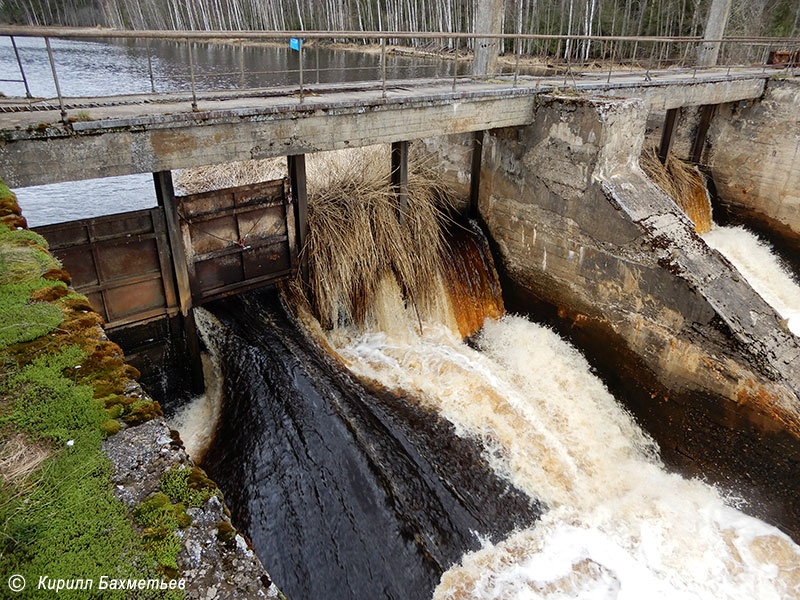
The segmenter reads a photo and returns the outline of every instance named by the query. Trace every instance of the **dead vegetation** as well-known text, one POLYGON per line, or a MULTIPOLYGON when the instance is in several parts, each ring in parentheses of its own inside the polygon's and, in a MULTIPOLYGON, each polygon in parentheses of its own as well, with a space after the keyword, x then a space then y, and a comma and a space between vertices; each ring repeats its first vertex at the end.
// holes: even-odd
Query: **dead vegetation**
POLYGON ((259 160, 241 161, 177 170, 175 178, 175 186, 178 193, 186 195, 283 178, 287 176, 286 158, 272 158, 259 160))
POLYGON ((368 306, 381 279, 387 275, 393 275, 408 300, 419 310, 435 303, 435 288, 444 244, 443 229, 449 206, 449 197, 438 176, 426 159, 416 156, 409 157, 408 209, 406 215, 400 215, 395 194, 390 185, 390 158, 388 148, 378 147, 349 156, 321 155, 309 179, 309 230, 306 249, 308 253, 312 304, 323 325, 328 327, 341 323, 363 324, 368 306))
POLYGON ((15 433, 8 435, 4 435, 0 442, 0 477, 4 484, 10 485, 17 489, 24 488, 28 479, 51 454, 44 445, 34 442, 27 436, 21 433, 15 433))
POLYGON ((694 223, 696 233, 701 234, 710 231, 713 224, 712 215, 712 209, 703 175, 691 164, 668 154, 665 165, 661 162, 654 147, 643 151, 639 161, 642 169, 687 215, 694 223))
MULTIPOLYGON (((412 152, 409 158, 408 209, 406 214, 400 215, 395 194, 390 184, 390 152, 386 145, 313 154, 307 157, 307 179, 309 203, 307 244, 304 252, 308 255, 310 280, 307 292, 313 312, 325 327, 346 323, 363 324, 367 308, 381 279, 388 274, 393 275, 407 299, 420 311, 434 303, 443 247, 443 229, 453 202, 429 159, 412 152)), ((286 173, 286 159, 267 159, 192 169, 181 172, 176 180, 183 191, 194 192, 284 177, 286 173)))

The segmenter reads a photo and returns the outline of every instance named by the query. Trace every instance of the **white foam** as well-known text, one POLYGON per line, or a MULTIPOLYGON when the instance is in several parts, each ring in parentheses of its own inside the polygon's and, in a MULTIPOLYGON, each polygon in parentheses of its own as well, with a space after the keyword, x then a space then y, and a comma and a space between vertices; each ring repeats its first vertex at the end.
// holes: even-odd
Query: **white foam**
POLYGON ((756 292, 786 320, 788 329, 794 334, 800 336, 800 287, 774 254, 770 245, 742 226, 732 227, 716 227, 701 236, 707 244, 721 253, 731 262, 756 292))
POLYGON ((213 315, 204 309, 195 307, 194 311, 198 332, 209 352, 202 355, 202 360, 205 383, 205 392, 193 398, 179 409, 169 422, 170 427, 179 431, 184 446, 191 459, 196 463, 200 463, 213 440, 221 412, 223 377, 221 371, 214 331, 222 326, 213 315))
POLYGON ((327 339, 355 373, 392 389, 403 389, 453 422, 459 434, 477 436, 484 442, 486 461, 515 485, 547 503, 550 509, 536 526, 466 556, 442 577, 435 599, 478 598, 632 598, 796 598, 800 593, 800 549, 778 530, 727 506, 718 492, 706 484, 667 473, 658 460, 656 445, 618 404, 579 353, 551 331, 519 317, 508 316, 498 321, 487 321, 477 341, 480 351, 466 346, 450 329, 426 322, 421 337, 411 325, 400 334, 338 330, 327 339))

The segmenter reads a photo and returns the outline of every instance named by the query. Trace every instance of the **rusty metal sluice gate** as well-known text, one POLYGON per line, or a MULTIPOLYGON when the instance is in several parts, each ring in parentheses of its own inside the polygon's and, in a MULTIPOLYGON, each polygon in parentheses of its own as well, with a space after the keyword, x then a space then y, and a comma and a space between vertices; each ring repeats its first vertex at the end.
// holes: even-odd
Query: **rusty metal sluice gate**
MULTIPOLYGON (((154 174, 159 207, 62 223, 35 228, 49 243, 50 249, 71 275, 74 289, 85 295, 104 319, 110 336, 146 325, 151 329, 154 321, 170 322, 160 328, 174 335, 177 331, 189 356, 192 392, 199 393, 203 388, 200 348, 191 307, 296 276, 300 265, 299 252, 305 235, 298 230, 298 220, 305 229, 305 215, 296 214, 295 203, 306 209, 305 186, 293 194, 288 178, 175 197, 170 171, 154 174), (303 201, 294 202, 299 193, 303 201)), ((125 333, 122 337, 143 338, 142 344, 152 341, 146 336, 125 333)), ((300 160, 289 160, 294 179, 300 160)), ((137 353, 137 348, 123 346, 128 354, 137 353)))

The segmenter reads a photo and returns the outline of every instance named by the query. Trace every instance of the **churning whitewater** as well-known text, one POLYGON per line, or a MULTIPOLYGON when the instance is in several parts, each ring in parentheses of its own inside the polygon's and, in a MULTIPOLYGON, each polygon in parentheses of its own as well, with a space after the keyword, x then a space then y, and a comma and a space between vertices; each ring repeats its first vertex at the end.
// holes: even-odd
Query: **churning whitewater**
POLYGON ((445 573, 433 597, 437 599, 543 598, 628 599, 655 598, 796 598, 800 592, 800 549, 782 532, 729 506, 719 492, 704 483, 667 473, 659 460, 657 447, 615 400, 578 351, 550 330, 515 315, 489 320, 468 346, 456 330, 431 321, 422 323, 404 307, 396 285, 375 299, 388 304, 375 314, 402 316, 361 329, 339 328, 327 333, 328 342, 356 375, 414 397, 452 422, 460 435, 479 438, 485 449, 485 458, 501 476, 550 507, 538 524, 495 545, 488 543, 445 573))
POLYGON ((743 226, 714 226, 710 231, 702 235, 705 242, 725 256, 745 278, 754 290, 785 319, 788 329, 794 334, 800 336, 800 286, 775 255, 769 245, 743 226))
POLYGON ((222 387, 224 382, 221 370, 217 337, 222 326, 213 315, 206 310, 198 307, 194 311, 198 332, 208 351, 202 354, 202 362, 205 384, 205 391, 180 407, 169 421, 171 427, 182 432, 182 441, 187 452, 195 463, 200 463, 213 439, 222 410, 222 387))

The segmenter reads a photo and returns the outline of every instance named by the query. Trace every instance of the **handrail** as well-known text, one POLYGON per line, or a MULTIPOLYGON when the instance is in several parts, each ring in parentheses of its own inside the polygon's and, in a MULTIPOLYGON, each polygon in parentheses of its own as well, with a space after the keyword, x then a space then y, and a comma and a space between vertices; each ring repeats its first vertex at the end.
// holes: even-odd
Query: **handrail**
MULTIPOLYGON (((690 48, 719 43, 723 47, 745 46, 748 65, 726 63, 728 76, 732 69, 743 66, 767 68, 771 50, 788 49, 790 55, 784 67, 794 73, 800 54, 800 39, 738 36, 713 40, 700 37, 503 33, 482 33, 411 31, 328 31, 138 30, 69 27, 0 25, 0 35, 9 36, 16 51, 15 37, 42 37, 45 41, 63 123, 68 121, 49 38, 88 39, 129 39, 146 41, 151 94, 157 94, 155 81, 163 78, 153 72, 150 41, 154 39, 187 43, 192 110, 197 110, 198 80, 225 76, 233 73, 202 73, 197 71, 193 54, 193 44, 204 42, 237 42, 240 55, 240 90, 255 89, 246 87, 246 75, 298 73, 299 102, 306 100, 308 84, 304 80, 303 70, 316 71, 318 84, 320 72, 375 69, 374 66, 332 68, 319 66, 319 44, 315 44, 317 55, 316 69, 303 65, 303 50, 308 41, 339 40, 380 41, 379 78, 366 80, 380 84, 383 98, 387 93, 387 43, 391 40, 443 40, 449 45, 448 54, 433 52, 431 58, 438 60, 433 80, 440 80, 439 67, 445 59, 454 59, 452 73, 445 72, 443 77, 452 81, 453 92, 459 78, 459 62, 463 60, 461 40, 545 41, 544 52, 532 55, 566 67, 563 69, 565 87, 570 77, 576 83, 573 66, 582 71, 586 63, 608 63, 607 83, 610 83, 615 68, 627 67, 626 75, 631 75, 630 66, 640 69, 646 82, 658 76, 654 71, 664 64, 676 66, 667 72, 674 73, 685 67, 690 48), (286 40, 300 38, 298 68, 269 71, 244 71, 244 41, 286 40), (761 61, 750 63, 754 48, 761 61), (648 48, 650 56, 641 57, 642 48, 648 48), (552 52, 554 41, 558 41, 558 51, 552 52), (568 41, 563 52, 561 41, 568 41), (606 60, 609 45, 611 58, 606 60), (589 49, 595 43, 593 54, 589 49), (674 44, 679 46, 676 54, 674 44)), ((516 43, 514 51, 513 87, 517 87, 520 79, 520 44, 516 43)), ((26 84, 26 95, 30 98, 22 61, 16 52, 17 61, 22 79, 26 84)), ((500 72, 475 77, 485 82, 504 75, 500 72)), ((700 69, 719 67, 688 67, 694 79, 700 69)))

